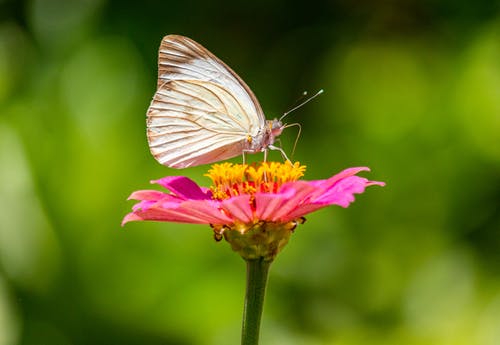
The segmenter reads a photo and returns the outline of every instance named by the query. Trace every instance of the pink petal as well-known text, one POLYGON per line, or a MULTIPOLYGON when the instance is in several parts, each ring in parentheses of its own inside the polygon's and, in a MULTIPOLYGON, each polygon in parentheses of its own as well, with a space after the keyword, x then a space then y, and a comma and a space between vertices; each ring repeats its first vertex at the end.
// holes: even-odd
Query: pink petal
POLYGON ((221 210, 221 205, 219 201, 210 200, 206 200, 198 201, 195 200, 191 201, 187 201, 182 203, 179 209, 194 216, 197 216, 200 220, 204 220, 208 224, 226 224, 226 225, 234 223, 234 220, 225 214, 221 210))
POLYGON ((369 167, 355 167, 346 169, 335 175, 325 180, 315 180, 309 181, 310 184, 318 187, 318 192, 311 198, 315 198, 322 194, 322 190, 327 189, 331 187, 338 182, 346 178, 354 175, 362 171, 370 171, 369 167))
POLYGON ((288 214, 282 220, 285 222, 291 221, 320 209, 328 206, 328 204, 305 204, 299 206, 294 210, 288 214))
POLYGON ((139 221, 144 220, 133 212, 128 214, 123 218, 121 225, 122 226, 123 226, 127 223, 133 221, 139 221))
POLYGON ((339 181, 328 189, 323 192, 323 194, 312 200, 313 203, 326 204, 334 204, 339 205, 343 207, 348 207, 349 204, 354 201, 354 194, 358 194, 363 193, 368 183, 368 179, 356 176, 351 176, 339 181))
POLYGON ((382 187, 386 185, 385 182, 375 181, 368 181, 366 185, 367 186, 377 185, 382 187))
POLYGON ((278 212, 281 216, 280 209, 286 201, 284 197, 288 198, 292 198, 294 192, 290 190, 289 195, 283 194, 278 195, 270 193, 259 193, 255 195, 255 202, 256 208, 255 213, 255 217, 260 220, 272 221, 277 220, 278 212))
POLYGON ((124 220, 122 221, 122 225, 130 221, 156 221, 173 222, 184 223, 203 224, 207 223, 203 221, 198 218, 191 215, 180 212, 174 209, 167 209, 151 208, 145 211, 141 210, 129 214, 125 216, 124 220))
POLYGON ((157 180, 151 181, 152 183, 156 183, 171 191, 172 193, 181 198, 187 200, 189 199, 194 200, 201 200, 210 199, 210 195, 205 192, 192 180, 186 177, 182 176, 168 176, 157 180))
POLYGON ((330 185, 338 181, 347 177, 355 175, 360 172, 363 171, 369 171, 371 170, 367 167, 355 167, 351 168, 348 168, 326 180, 328 183, 330 185))
POLYGON ((234 197, 222 201, 222 207, 226 212, 232 216, 232 218, 241 222, 246 223, 251 222, 254 218, 253 212, 250 203, 250 195, 242 195, 234 197))
MULTIPOLYGON (((173 207, 182 202, 184 200, 169 194, 159 192, 155 195, 159 198, 157 199, 153 199, 149 200, 147 199, 140 202, 133 206, 133 211, 137 211, 139 209, 145 210, 158 205, 162 204, 171 203, 173 207)), ((147 196, 151 196, 150 197, 154 196, 154 193, 147 193, 146 197, 147 196)), ((153 191, 143 191, 146 192, 155 192, 153 191)), ((138 196, 143 196, 142 194, 138 196)))
POLYGON ((130 196, 129 196, 127 200, 157 200, 161 199, 164 195, 168 195, 167 194, 159 191, 153 190, 141 190, 133 192, 130 196))
POLYGON ((168 200, 162 200, 158 202, 142 201, 133 207, 134 212, 131 213, 124 218, 123 224, 129 221, 138 220, 149 220, 171 222, 206 224, 229 224, 234 223, 232 219, 223 213, 220 209, 220 202, 212 200, 190 200, 181 202, 168 200))
POLYGON ((284 219, 291 212, 314 192, 315 188, 305 181, 297 181, 284 184, 277 194, 269 193, 255 193, 256 210, 255 213, 257 218, 265 220, 276 221, 284 219))
POLYGON ((156 204, 157 202, 155 201, 145 200, 133 205, 132 209, 134 212, 140 210, 146 210, 150 208, 156 204))

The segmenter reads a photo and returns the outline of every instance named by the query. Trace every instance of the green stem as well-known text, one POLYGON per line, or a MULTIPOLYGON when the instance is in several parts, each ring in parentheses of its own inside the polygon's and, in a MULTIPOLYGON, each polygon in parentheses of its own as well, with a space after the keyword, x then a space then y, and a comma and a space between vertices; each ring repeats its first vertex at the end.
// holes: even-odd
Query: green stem
POLYGON ((246 292, 243 319, 241 345, 257 345, 259 342, 259 336, 260 324, 262 312, 269 268, 272 261, 265 260, 262 258, 257 259, 250 259, 246 260, 247 266, 247 271, 246 292))

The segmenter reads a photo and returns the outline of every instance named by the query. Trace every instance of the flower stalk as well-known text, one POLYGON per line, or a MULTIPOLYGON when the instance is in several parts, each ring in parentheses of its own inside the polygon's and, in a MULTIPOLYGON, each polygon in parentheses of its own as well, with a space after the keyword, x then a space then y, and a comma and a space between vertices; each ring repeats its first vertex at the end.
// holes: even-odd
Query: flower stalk
POLYGON ((272 262, 263 258, 256 259, 246 259, 246 290, 243 317, 241 343, 243 345, 257 345, 259 342, 259 338, 261 319, 263 310, 264 300, 268 277, 269 268, 272 262))
POLYGON ((302 224, 306 219, 300 218, 295 221, 291 221, 286 223, 276 222, 268 222, 262 221, 249 224, 238 224, 231 227, 226 226, 222 227, 212 226, 215 234, 221 236, 230 244, 232 249, 240 255, 246 262, 246 290, 242 326, 241 345, 253 345, 258 344, 259 340, 260 327, 269 268, 274 259, 288 242, 297 225, 302 224))

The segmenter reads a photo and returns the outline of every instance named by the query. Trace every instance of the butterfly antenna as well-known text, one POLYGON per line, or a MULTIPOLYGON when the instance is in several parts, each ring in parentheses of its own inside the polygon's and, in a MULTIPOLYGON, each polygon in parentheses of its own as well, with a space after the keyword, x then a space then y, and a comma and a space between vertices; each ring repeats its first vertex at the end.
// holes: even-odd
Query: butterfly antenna
POLYGON ((301 95, 296 99, 290 107, 290 108, 295 106, 296 105, 300 103, 305 99, 308 94, 308 91, 306 90, 304 91, 303 91, 301 95))
POLYGON ((286 128, 296 126, 298 127, 298 132, 296 138, 294 142, 293 148, 291 156, 293 158, 297 144, 301 134, 301 125, 298 123, 294 123, 286 125, 283 127, 286 128))
MULTIPOLYGON (((290 110, 286 112, 280 117, 279 121, 282 121, 282 119, 292 112, 301 107, 324 92, 324 90, 322 89, 317 92, 317 93, 303 101, 303 102, 294 107, 290 110)), ((304 97, 307 93, 308 92, 303 92, 304 97)))

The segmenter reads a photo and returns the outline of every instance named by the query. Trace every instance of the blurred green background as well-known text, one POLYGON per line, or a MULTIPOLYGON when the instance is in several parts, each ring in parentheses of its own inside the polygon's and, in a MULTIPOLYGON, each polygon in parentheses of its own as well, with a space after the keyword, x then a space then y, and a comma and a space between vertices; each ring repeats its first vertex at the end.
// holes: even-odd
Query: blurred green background
MULTIPOLYGON (((303 91, 325 90, 324 94, 288 117, 289 122, 301 122, 303 130, 294 158, 308 166, 307 179, 325 178, 349 166, 371 166, 368 178, 387 182, 386 188, 370 187, 350 208, 330 207, 309 216, 272 267, 263 320, 262 344, 379 344, 500 345, 500 14, 498 1, 456 1, 444 0, 291 2, 281 1, 194 1, 36 0, 28 1, 0 0, 0 345, 138 344, 238 344, 244 291, 245 264, 224 242, 214 243, 210 227, 156 223, 132 223, 120 228, 120 221, 134 203, 125 200, 133 190, 150 188, 149 180, 169 175, 187 175, 203 185, 210 181, 202 176, 207 166, 176 171, 159 165, 149 154, 145 134, 145 113, 156 86, 157 51, 161 38, 168 33, 184 34, 203 44, 237 71, 256 93, 269 119, 288 111, 303 91)), ((291 128, 282 135, 284 149, 290 152, 297 132, 291 128)))

